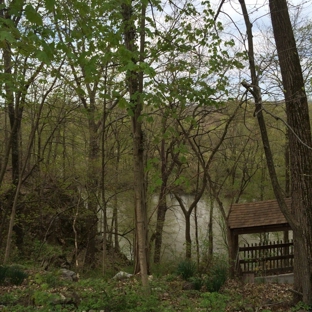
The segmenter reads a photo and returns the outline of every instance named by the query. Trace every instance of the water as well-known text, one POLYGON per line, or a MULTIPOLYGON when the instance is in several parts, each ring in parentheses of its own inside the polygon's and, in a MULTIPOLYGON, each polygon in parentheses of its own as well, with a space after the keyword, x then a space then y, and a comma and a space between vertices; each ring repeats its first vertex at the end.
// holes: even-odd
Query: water
MULTIPOLYGON (((163 231, 163 238, 161 260, 167 260, 183 258, 185 254, 185 217, 176 199, 172 196, 168 196, 167 199, 168 210, 166 214, 166 219, 163 231)), ((210 200, 204 198, 198 202, 196 215, 197 215, 199 247, 201 256, 208 251, 208 231, 210 208, 211 207, 210 200)), ((227 254, 226 229, 222 216, 219 209, 218 205, 214 202, 213 213, 213 252, 220 254, 227 254)), ((119 202, 119 227, 120 231, 125 233, 134 228, 134 222, 133 215, 134 207, 129 205, 129 201, 119 202)), ((123 252, 129 259, 133 259, 133 230, 127 234, 127 239, 120 237, 120 246, 123 252)), ((156 221, 156 209, 158 200, 158 196, 153 196, 149 205, 149 238, 155 229, 156 221)), ((245 244, 258 243, 260 239, 260 234, 250 234, 248 235, 240 235, 239 240, 239 245, 242 246, 245 244)), ((192 253, 195 259, 196 252, 195 229, 195 210, 192 211, 191 218, 192 253)), ((183 195, 182 199, 187 209, 191 204, 193 200, 193 196, 189 195, 183 195)), ((281 232, 269 234, 268 239, 275 240, 281 240, 283 236, 281 232)), ((230 204, 225 201, 223 206, 228 210, 230 204)), ((110 224, 110 216, 108 216, 108 221, 110 224)))

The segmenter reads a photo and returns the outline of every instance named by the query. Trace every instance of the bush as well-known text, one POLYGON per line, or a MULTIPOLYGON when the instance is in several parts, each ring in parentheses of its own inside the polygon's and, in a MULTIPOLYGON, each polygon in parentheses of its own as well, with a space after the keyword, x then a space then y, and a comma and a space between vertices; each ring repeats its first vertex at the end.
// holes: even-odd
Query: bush
POLYGON ((195 277, 192 277, 189 279, 190 281, 193 285, 194 289, 199 291, 199 289, 200 291, 203 285, 204 285, 204 281, 202 277, 198 276, 193 276, 195 277))
POLYGON ((27 276, 27 275, 20 267, 16 266, 0 266, 0 285, 21 285, 24 280, 27 276))
POLYGON ((196 265, 193 261, 189 260, 183 260, 179 262, 177 269, 177 274, 181 276, 184 280, 187 280, 192 277, 195 276, 196 272, 197 272, 196 265))
POLYGON ((208 276, 206 281, 205 284, 206 287, 209 292, 218 292, 222 286, 223 286, 226 281, 228 277, 228 265, 226 261, 226 260, 217 258, 213 263, 212 267, 210 268, 208 276))
POLYGON ((0 267, 0 285, 3 285, 5 282, 6 276, 6 272, 8 268, 9 267, 1 266, 0 267))

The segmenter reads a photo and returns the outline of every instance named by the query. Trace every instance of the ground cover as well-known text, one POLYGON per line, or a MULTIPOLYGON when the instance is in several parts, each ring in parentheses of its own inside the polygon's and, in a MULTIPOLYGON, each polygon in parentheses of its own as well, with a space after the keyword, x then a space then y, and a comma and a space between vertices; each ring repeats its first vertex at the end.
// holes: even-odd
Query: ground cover
POLYGON ((187 282, 175 274, 168 274, 160 276, 150 276, 151 293, 148 297, 140 285, 140 278, 135 276, 121 280, 115 280, 111 278, 101 278, 100 274, 94 277, 82 277, 77 281, 71 281, 62 278, 57 270, 53 271, 27 270, 28 276, 21 285, 0 285, 0 311, 20 312, 35 311, 99 311, 103 312, 124 311, 162 311, 166 312, 181 311, 240 312, 247 311, 267 312, 272 311, 283 312, 306 311, 300 304, 294 307, 291 302, 292 296, 291 285, 283 284, 243 284, 236 280, 228 280, 218 292, 208 292, 205 285, 200 285, 200 289, 195 290, 197 284, 193 282, 193 287, 188 287, 187 282))

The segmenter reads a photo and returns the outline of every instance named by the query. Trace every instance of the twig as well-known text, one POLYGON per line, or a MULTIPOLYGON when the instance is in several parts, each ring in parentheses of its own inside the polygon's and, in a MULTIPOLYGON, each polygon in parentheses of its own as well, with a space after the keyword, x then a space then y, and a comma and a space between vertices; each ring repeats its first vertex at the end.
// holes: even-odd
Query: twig
POLYGON ((303 293, 300 292, 293 289, 287 289, 291 292, 297 294, 301 296, 303 296, 303 293))

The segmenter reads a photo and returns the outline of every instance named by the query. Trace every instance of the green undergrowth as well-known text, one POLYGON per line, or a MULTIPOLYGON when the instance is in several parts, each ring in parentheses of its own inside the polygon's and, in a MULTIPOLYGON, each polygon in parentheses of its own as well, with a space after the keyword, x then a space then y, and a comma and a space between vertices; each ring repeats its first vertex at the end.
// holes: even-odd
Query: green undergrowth
MULTIPOLYGON (((175 272, 161 275, 160 271, 150 279, 150 294, 147 294, 146 290, 142 288, 139 277, 132 277, 118 282, 110 277, 102 278, 100 274, 91 276, 82 276, 78 282, 71 282, 60 279, 56 271, 41 271, 29 270, 27 279, 19 286, 8 285, 0 287, 0 299, 1 311, 16 312, 41 311, 45 312, 52 311, 91 311, 96 312, 103 311, 107 312, 128 311, 148 312, 159 311, 163 312, 186 311, 228 312, 237 311, 252 311, 257 308, 259 312, 271 312, 268 308, 260 310, 261 304, 257 301, 259 294, 254 293, 252 297, 246 298, 238 292, 239 284, 235 284, 228 290, 211 291, 207 290, 208 276, 202 275, 196 270, 188 277, 188 281, 196 282, 197 277, 198 288, 191 290, 183 290, 183 286, 186 281, 175 272)), ((211 269, 210 274, 215 273, 217 282, 220 278, 223 284, 223 273, 211 269)), ((286 312, 291 310, 282 310, 286 312)))
POLYGON ((182 291, 183 280, 169 275, 154 277, 150 282, 150 292, 149 296, 141 286, 140 280, 134 277, 123 281, 116 281, 112 279, 94 278, 82 278, 77 282, 70 282, 59 280, 55 272, 33 272, 25 282, 20 286, 16 287, 5 286, 1 287, 0 302, 3 311, 17 312, 18 311, 85 311, 108 311, 112 312, 116 311, 162 311, 166 312, 181 311, 194 311, 194 306, 199 311, 208 311, 220 301, 219 306, 222 307, 226 304, 227 297, 221 295, 218 297, 210 297, 209 293, 205 293, 198 291, 182 291), (67 298, 66 304, 63 298, 67 298))

